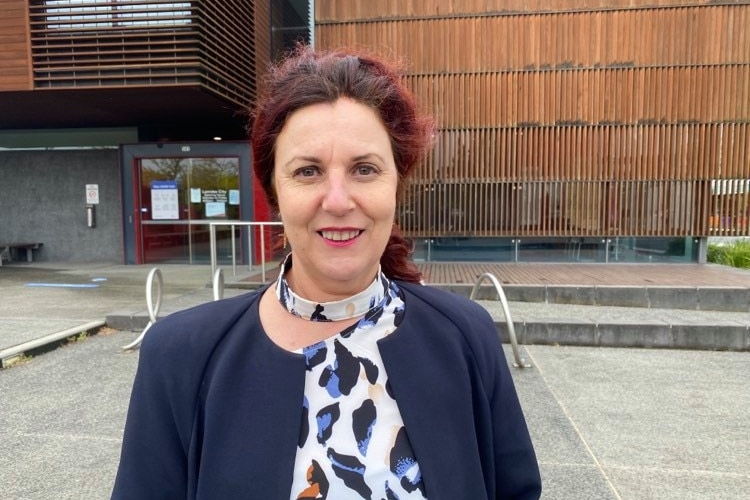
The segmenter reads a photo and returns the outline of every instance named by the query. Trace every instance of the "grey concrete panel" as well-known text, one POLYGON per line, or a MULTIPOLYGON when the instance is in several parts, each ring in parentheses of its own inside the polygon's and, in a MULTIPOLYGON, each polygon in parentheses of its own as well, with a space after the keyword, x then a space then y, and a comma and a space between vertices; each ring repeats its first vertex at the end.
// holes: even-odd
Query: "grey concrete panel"
POLYGON ((698 309, 698 291, 696 287, 647 287, 648 306, 652 308, 666 308, 692 310, 698 309))
POLYGON ((120 346, 135 339, 135 334, 118 333, 91 337, 0 372, 0 392, 3 396, 0 406, 0 440, 4 448, 0 458, 1 498, 53 499, 109 498, 116 471, 127 406, 138 357, 138 353, 124 353, 120 346))
POLYGON ((573 321, 566 319, 558 321, 552 320, 547 320, 543 322, 529 322, 525 326, 524 344, 557 344, 587 346, 598 345, 598 338, 595 323, 586 321, 573 321))
MULTIPOLYGON (((447 284, 439 286, 442 289, 468 298, 471 293, 473 285, 463 285, 447 284)), ((494 300, 496 296, 491 294, 490 291, 494 292, 494 288, 487 287, 480 292, 486 295, 488 300, 494 300)))
POLYGON ((655 321, 649 322, 640 320, 636 322, 602 323, 597 325, 599 337, 599 341, 602 346, 613 347, 669 348, 675 345, 670 325, 666 323, 655 321))
POLYGON ((645 287, 637 286, 597 286, 595 290, 595 304, 599 306, 611 306, 636 307, 649 307, 647 292, 645 287))
POLYGON ((672 329, 675 343, 683 348, 714 350, 748 350, 750 347, 748 344, 748 326, 734 323, 726 323, 722 324, 689 324, 673 325, 672 329))
MULTIPOLYGON (((541 371, 537 366, 525 369, 511 368, 514 382, 534 445, 538 461, 542 464, 557 464, 564 467, 569 467, 579 471, 589 469, 595 465, 593 459, 576 431, 574 426, 552 393, 541 371)), ((505 345, 504 350, 508 364, 512 367, 515 361, 510 346, 505 345)), ((529 361, 529 352, 525 347, 521 347, 520 355, 529 361)))
MULTIPOLYGON (((507 322, 503 321, 496 321, 495 323, 498 334, 502 343, 506 345, 510 346, 510 339, 507 326, 507 322)), ((516 339, 519 344, 526 344, 526 325, 521 321, 515 321, 514 319, 513 324, 516 339)))
MULTIPOLYGON (((519 398, 523 409, 539 463, 543 486, 542 499, 559 500, 574 500, 589 499, 594 500, 615 499, 613 493, 576 430, 574 425, 556 399, 540 369, 535 367, 520 370, 512 367, 511 371, 519 398)), ((513 366, 514 360, 510 346, 506 345, 504 349, 509 366, 513 366)), ((529 354, 525 347, 521 347, 521 356, 529 361, 529 354)))
POLYGON ((700 310, 731 311, 739 311, 746 312, 750 311, 750 289, 738 287, 698 287, 698 302, 700 310))
POLYGON ((508 301, 525 302, 533 302, 540 303, 546 301, 546 285, 503 285, 504 292, 508 301))
POLYGON ((695 470, 674 470, 656 469, 640 467, 606 468, 608 475, 620 493, 622 499, 655 500, 703 500, 710 499, 733 500, 745 500, 750 492, 750 478, 746 475, 699 469, 695 470))
POLYGON ((139 311, 124 310, 122 311, 115 311, 106 315, 106 324, 111 328, 123 331, 142 331, 147 325, 149 321, 148 311, 146 309, 139 311))
POLYGON ((62 434, 46 433, 17 434, 0 431, 0 441, 5 451, 12 450, 12 455, 4 453, 0 455, 0 484, 2 488, 1 497, 7 499, 42 500, 55 499, 75 500, 84 499, 105 499, 110 497, 114 481, 121 442, 117 439, 83 435, 74 431, 62 434))
POLYGON ((598 469, 592 465, 584 465, 549 463, 541 462, 540 467, 543 487, 542 500, 620 500, 625 497, 617 497, 598 469))
POLYGON ((117 149, 99 149, 95 150, 47 151, 0 151, 0 229, 0 240, 12 242, 42 242, 44 247, 34 253, 34 258, 40 261, 99 262, 119 263, 123 261, 122 241, 121 191, 119 169, 119 154, 117 149), (96 228, 87 228, 86 205, 86 184, 98 184, 100 202, 96 207, 96 228))
MULTIPOLYGON (((489 281, 485 281, 478 289, 475 298, 478 300, 497 300, 498 295, 493 284, 489 281)), ((454 286, 450 289, 455 293, 457 293, 469 297, 473 288, 473 284, 472 286, 454 286)))
MULTIPOLYGON (((678 472, 703 485, 694 489, 710 488, 714 478, 723 474, 740 478, 746 482, 750 477, 747 466, 750 453, 750 440, 746 428, 750 413, 750 395, 746 380, 750 367, 750 356, 746 353, 651 349, 625 349, 528 346, 527 351, 536 368, 542 372, 552 391, 605 471, 635 469, 658 472, 653 479, 658 486, 667 472, 678 472)), ((634 494, 622 498, 662 498, 658 496, 642 496, 634 494)), ((632 481, 645 481, 646 477, 633 474, 632 481)), ((634 484, 620 485, 618 489, 638 487, 634 484)), ((720 495, 703 498, 725 498, 720 495)))
POLYGON ((564 304, 573 304, 590 305, 595 303, 596 293, 596 287, 590 286, 566 285, 547 285, 547 303, 564 304))

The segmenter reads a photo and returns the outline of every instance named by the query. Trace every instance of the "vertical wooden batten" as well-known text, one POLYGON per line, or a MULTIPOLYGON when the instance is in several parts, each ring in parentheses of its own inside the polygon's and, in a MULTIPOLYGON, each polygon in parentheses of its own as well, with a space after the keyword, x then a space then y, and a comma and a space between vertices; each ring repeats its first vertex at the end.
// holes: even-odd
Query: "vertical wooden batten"
POLYGON ((406 1, 358 2, 332 0, 316 3, 316 38, 319 47, 360 46, 402 56, 412 64, 404 80, 435 114, 441 129, 434 153, 417 175, 408 195, 414 210, 400 220, 409 236, 645 236, 662 237, 723 235, 750 236, 750 39, 750 2, 556 0, 552 2, 528 2, 524 0, 406 1))

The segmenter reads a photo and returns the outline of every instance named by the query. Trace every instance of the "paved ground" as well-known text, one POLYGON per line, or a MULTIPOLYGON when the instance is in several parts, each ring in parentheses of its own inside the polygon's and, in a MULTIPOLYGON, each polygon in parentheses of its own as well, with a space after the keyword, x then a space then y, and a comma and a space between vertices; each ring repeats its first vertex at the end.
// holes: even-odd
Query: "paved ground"
MULTIPOLYGON (((547 499, 744 499, 750 488, 750 389, 746 383, 750 368, 750 351, 738 352, 529 345, 520 352, 533 366, 513 373, 540 460, 547 499)), ((129 392, 138 357, 137 352, 125 353, 119 347, 133 340, 139 332, 108 330, 0 371, 0 499, 107 499, 114 478, 129 392)), ((143 317, 146 308, 144 286, 149 266, 31 266, 21 265, 0 267, 0 352, 20 339, 32 339, 69 328, 74 332, 85 322, 100 321, 112 313, 143 317)), ((651 321, 748 322, 748 313, 512 303, 511 310, 518 323, 571 316, 594 323, 605 317, 638 334, 648 313, 651 321)), ((164 266, 164 314, 200 302, 211 300, 210 273, 204 266, 164 266)), ((227 270, 227 282, 238 279, 227 270)), ((497 302, 486 304, 497 314, 497 302)), ((227 296, 242 290, 227 290, 227 296)))
MULTIPOLYGON (((749 353, 538 346, 528 346, 523 352, 534 368, 512 371, 541 464, 546 500, 744 499, 750 488, 750 434, 746 433, 750 414, 750 391, 747 385, 750 362, 749 353)), ((76 499, 107 499, 114 478, 130 385, 137 363, 138 353, 123 353, 119 347, 136 337, 134 332, 115 332, 89 338, 0 372, 0 439, 4 449, 0 456, 0 498, 17 500, 76 499)))

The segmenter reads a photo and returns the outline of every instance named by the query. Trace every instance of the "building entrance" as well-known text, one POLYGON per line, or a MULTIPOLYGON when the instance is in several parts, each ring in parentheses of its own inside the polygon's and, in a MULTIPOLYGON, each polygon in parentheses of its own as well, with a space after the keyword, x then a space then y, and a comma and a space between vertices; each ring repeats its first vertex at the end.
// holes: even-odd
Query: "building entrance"
MULTIPOLYGON (((170 263, 205 264, 210 263, 210 222, 251 220, 252 215, 250 194, 249 163, 249 152, 246 145, 230 144, 203 144, 189 146, 141 145, 123 148, 123 186, 130 187, 132 193, 125 195, 126 262, 139 264, 170 263)), ((231 262, 233 250, 236 263, 246 262, 247 254, 240 228, 233 230, 226 226, 217 228, 217 254, 219 261, 231 262)))
MULTIPOLYGON (((143 263, 162 262, 208 262, 210 258, 209 222, 219 220, 240 220, 239 171, 239 159, 235 157, 218 157, 192 158, 138 158, 138 175, 139 179, 138 206, 140 213, 140 248, 143 263)), ((238 238, 229 231, 220 231, 217 236, 219 248, 226 246, 231 249, 231 238, 238 238)), ((238 241, 234 248, 242 248, 238 241)))

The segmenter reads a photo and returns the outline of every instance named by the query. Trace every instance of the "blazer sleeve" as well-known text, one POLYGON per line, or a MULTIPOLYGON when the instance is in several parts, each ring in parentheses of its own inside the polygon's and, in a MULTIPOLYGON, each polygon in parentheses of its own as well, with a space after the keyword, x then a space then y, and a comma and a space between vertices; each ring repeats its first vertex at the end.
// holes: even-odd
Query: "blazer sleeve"
POLYGON ((220 301, 212 302, 172 314, 153 325, 145 336, 140 349, 139 362, 132 390, 124 433, 119 466, 111 498, 116 500, 183 499, 194 497, 202 436, 199 406, 199 396, 206 366, 217 346, 254 304, 259 294, 251 293, 220 301))
POLYGON ((187 499, 187 458, 192 420, 188 416, 194 412, 186 400, 186 381, 180 381, 178 377, 179 366, 172 359, 170 352, 172 345, 168 337, 172 333, 171 322, 165 320, 154 325, 145 337, 140 349, 140 356, 128 410, 119 466, 111 499, 119 500, 132 499, 187 499))
MULTIPOLYGON (((484 308, 464 297, 427 287, 404 284, 403 288, 422 300, 411 300, 407 305, 406 324, 411 307, 412 319, 409 328, 416 340, 407 340, 410 354, 429 350, 420 347, 420 343, 429 342, 430 352, 440 352, 437 358, 442 363, 453 363, 456 367, 450 376, 451 380, 465 376, 463 391, 471 392, 470 407, 455 408, 462 415, 457 415, 451 407, 443 410, 450 423, 440 426, 443 431, 462 425, 463 429, 473 429, 476 434, 476 441, 454 444, 457 455, 479 453, 479 462, 487 499, 537 500, 541 494, 541 481, 537 460, 522 410, 494 321, 484 308)), ((426 362, 421 363, 429 373, 417 378, 411 372, 422 373, 418 368, 407 368, 409 376, 423 381, 440 376, 439 387, 451 387, 440 374, 445 370, 435 370, 434 363, 426 362)), ((409 355, 400 356, 394 344, 389 355, 407 365, 409 355)), ((465 466, 472 463, 468 455, 462 462, 465 466)), ((400 366, 395 366, 394 371, 400 373, 405 370, 400 366)), ((433 413, 433 420, 442 419, 441 415, 433 413)), ((418 393, 418 387, 409 386, 413 393, 418 393)), ((440 469, 443 473, 438 480, 450 472, 440 469)))
POLYGON ((488 344, 484 352, 489 355, 488 361, 494 383, 490 383, 489 403, 492 419, 493 448, 495 467, 496 499, 535 500, 541 497, 541 480, 539 472, 538 463, 522 409, 515 388, 507 362, 493 323, 490 336, 487 340, 488 344))

